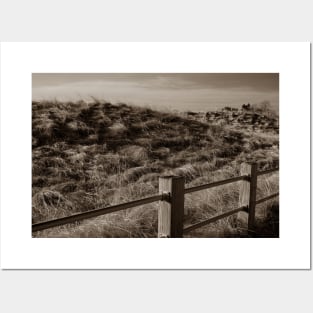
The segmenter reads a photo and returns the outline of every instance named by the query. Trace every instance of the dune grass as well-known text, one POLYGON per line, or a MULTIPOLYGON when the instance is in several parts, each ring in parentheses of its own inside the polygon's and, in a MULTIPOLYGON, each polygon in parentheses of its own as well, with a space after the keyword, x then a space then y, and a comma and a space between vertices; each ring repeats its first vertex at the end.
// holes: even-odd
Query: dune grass
MULTIPOLYGON (((154 111, 150 109, 122 104, 114 105, 108 102, 95 100, 94 103, 33 102, 32 179, 32 222, 35 223, 133 200, 158 193, 158 177, 162 175, 179 175, 185 177, 186 187, 198 185, 239 175, 240 163, 248 161, 258 161, 260 170, 268 168, 278 163, 278 135, 272 132, 254 133, 243 128, 239 130, 234 128, 186 118, 176 113, 154 111)), ((77 223, 34 233, 34 237, 157 237, 157 202, 152 204, 106 215, 77 223)), ((238 184, 232 184, 186 195, 185 204, 186 208, 185 223, 188 225, 237 206, 238 202, 238 184)), ((199 237, 231 237, 242 236, 234 226, 233 217, 229 217, 193 232, 188 236, 199 237)), ((258 196, 265 196, 278 190, 278 174, 273 174, 261 178, 258 185, 258 196)), ((277 212, 277 200, 273 200, 257 208, 257 217, 260 224, 276 214, 272 213, 273 207, 277 212)))

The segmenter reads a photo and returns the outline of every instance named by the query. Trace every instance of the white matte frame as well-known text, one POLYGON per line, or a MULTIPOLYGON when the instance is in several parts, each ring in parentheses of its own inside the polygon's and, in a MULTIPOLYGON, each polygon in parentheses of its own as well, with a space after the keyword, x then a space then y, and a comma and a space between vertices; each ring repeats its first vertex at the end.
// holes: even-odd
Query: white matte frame
POLYGON ((1 43, 1 267, 5 269, 310 269, 310 43, 1 43), (280 73, 280 238, 200 238, 142 239, 110 238, 106 239, 76 238, 32 238, 31 232, 31 76, 35 72, 119 73, 136 72, 161 72, 254 73, 269 72, 280 73))

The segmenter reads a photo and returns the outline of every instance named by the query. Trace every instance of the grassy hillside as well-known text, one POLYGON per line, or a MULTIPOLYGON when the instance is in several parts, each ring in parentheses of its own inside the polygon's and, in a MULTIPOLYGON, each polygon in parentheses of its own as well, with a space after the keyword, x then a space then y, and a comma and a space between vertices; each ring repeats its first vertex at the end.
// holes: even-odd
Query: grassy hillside
MULTIPOLYGON (((156 194, 158 189, 158 176, 166 174, 184 175, 187 186, 193 186, 238 175, 241 162, 254 160, 259 161, 260 170, 269 167, 278 162, 278 134, 273 132, 253 132, 244 128, 236 129, 229 125, 221 125, 208 121, 202 121, 179 114, 161 112, 139 107, 95 101, 94 103, 33 102, 32 133, 32 176, 32 219, 33 223, 91 210, 156 194)), ((34 236, 71 237, 155 237, 157 232, 157 204, 151 204, 81 222, 76 225, 70 225, 39 232, 34 236)), ((186 224, 190 224, 217 213, 237 206, 238 192, 238 184, 233 184, 186 195, 186 224)), ((238 231, 233 229, 233 218, 231 217, 193 232, 189 236, 236 236, 238 231)), ((278 190, 278 174, 263 178, 259 182, 259 197, 278 190)), ((257 212, 260 219, 267 219, 274 213, 264 205, 257 212)))

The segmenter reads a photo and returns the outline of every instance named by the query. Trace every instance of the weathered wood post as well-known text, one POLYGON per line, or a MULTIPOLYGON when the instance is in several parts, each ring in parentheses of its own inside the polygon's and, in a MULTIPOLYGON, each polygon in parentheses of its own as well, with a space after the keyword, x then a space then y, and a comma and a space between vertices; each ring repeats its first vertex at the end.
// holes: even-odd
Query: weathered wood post
POLYGON ((174 238, 178 238, 183 237, 183 227, 184 205, 184 177, 172 176, 165 176, 159 178, 159 194, 168 194, 169 196, 168 201, 160 201, 158 215, 158 237, 163 238, 170 237, 174 238))
MULTIPOLYGON (((255 212, 256 202, 257 180, 257 163, 242 163, 241 168, 240 175, 248 175, 250 180, 245 180, 240 183, 239 196, 239 207, 246 206, 248 207, 248 221, 247 226, 248 230, 248 234, 252 236, 255 235, 255 212)), ((240 216, 240 213, 237 214, 237 220, 240 216)))

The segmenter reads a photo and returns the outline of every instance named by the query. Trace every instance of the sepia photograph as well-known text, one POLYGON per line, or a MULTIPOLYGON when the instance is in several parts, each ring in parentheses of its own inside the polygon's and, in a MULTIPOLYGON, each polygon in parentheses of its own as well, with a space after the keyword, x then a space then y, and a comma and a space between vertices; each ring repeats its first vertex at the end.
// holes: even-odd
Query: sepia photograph
POLYGON ((257 238, 279 238, 279 73, 32 73, 32 238, 39 238, 257 238))
POLYGON ((5 179, 1 194, 1 262, 5 269, 176 269, 212 270, 275 269, 306 269, 310 267, 310 213, 309 196, 310 68, 310 43, 59 43, 6 43, 1 46, 1 100, 3 104, 1 126, 2 175, 5 179))
POLYGON ((0 312, 114 312, 159 313, 165 311, 183 313, 208 311, 249 313, 294 312, 308 313, 312 311, 312 170, 312 15, 309 1, 195 1, 50 1, 11 1, 3 0, 0 14, 0 182, 0 312))

